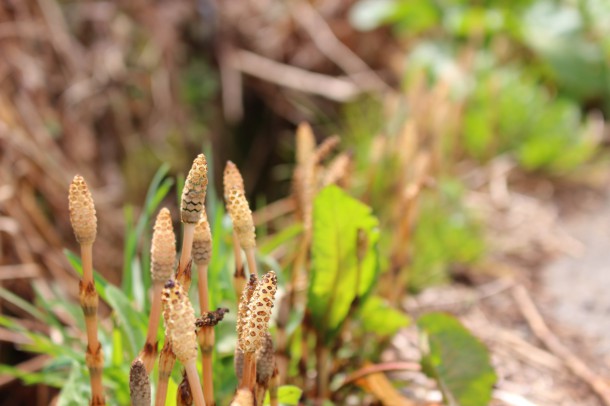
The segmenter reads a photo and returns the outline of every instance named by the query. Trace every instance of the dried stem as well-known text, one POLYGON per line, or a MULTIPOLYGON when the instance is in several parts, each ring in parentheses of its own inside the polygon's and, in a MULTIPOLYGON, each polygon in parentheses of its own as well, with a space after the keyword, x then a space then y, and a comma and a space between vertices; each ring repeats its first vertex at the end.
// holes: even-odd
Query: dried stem
POLYGON ((164 345, 160 354, 159 361, 159 372, 157 390, 155 401, 155 406, 164 406, 166 402, 168 383, 173 367, 175 363, 176 357, 171 348, 171 341, 166 334, 164 345))
POLYGON ((206 404, 201 386, 199 384, 199 378, 197 370, 196 363, 195 359, 191 359, 184 365, 191 390, 195 406, 206 406, 206 404))
POLYGON ((163 287, 163 283, 159 282, 153 282, 153 288, 151 306, 149 318, 149 322, 145 345, 143 350, 141 351, 140 356, 145 366, 147 373, 150 374, 153 368, 157 353, 157 337, 159 324, 159 320, 161 315, 161 299, 163 287))

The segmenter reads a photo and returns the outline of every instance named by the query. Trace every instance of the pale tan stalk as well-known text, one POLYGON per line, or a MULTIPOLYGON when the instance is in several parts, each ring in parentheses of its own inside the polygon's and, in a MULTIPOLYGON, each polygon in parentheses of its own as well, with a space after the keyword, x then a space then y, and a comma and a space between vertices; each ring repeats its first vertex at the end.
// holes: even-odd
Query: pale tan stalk
POLYGON ((256 249, 257 248, 253 247, 245 250, 246 256, 247 259, 249 272, 252 274, 258 275, 256 259, 256 249))
POLYGON ((236 296, 239 299, 244 288, 246 284, 246 278, 242 256, 241 247, 239 243, 239 238, 234 230, 232 234, 233 242, 233 248, 235 260, 235 270, 233 276, 233 284, 236 296))
POLYGON ((191 260, 192 247, 194 236, 195 224, 183 223, 183 237, 182 241, 181 254, 179 264, 179 271, 183 270, 191 260))
POLYGON ((202 388, 199 384, 199 377, 196 365, 196 362, 193 358, 184 365, 191 390, 195 406, 206 406, 206 404, 202 389, 202 388))
MULTIPOLYGON (((195 229, 195 234, 193 248, 193 257, 197 265, 199 276, 198 285, 200 308, 200 313, 203 316, 210 311, 209 302, 208 271, 208 266, 211 259, 212 247, 212 238, 210 229, 205 210, 203 210, 201 217, 195 229)), ((198 340, 200 345, 202 356, 202 383, 204 396, 206 403, 210 406, 215 404, 214 398, 212 358, 215 339, 214 326, 203 326, 198 334, 198 340)))
POLYGON ((81 244, 80 248, 81 254, 81 262, 83 271, 83 275, 82 280, 85 285, 94 282, 93 276, 92 253, 92 243, 90 244, 81 244))
POLYGON ((81 261, 83 272, 83 277, 79 284, 79 294, 81 307, 85 318, 87 338, 86 361, 90 374, 90 381, 92 397, 90 404, 94 406, 100 406, 105 404, 102 381, 103 363, 103 355, 97 332, 97 317, 99 298, 94 284, 93 273, 92 246, 96 238, 97 230, 97 222, 96 213, 92 196, 84 180, 80 175, 75 175, 69 189, 69 203, 70 219, 75 236, 81 247, 81 261))

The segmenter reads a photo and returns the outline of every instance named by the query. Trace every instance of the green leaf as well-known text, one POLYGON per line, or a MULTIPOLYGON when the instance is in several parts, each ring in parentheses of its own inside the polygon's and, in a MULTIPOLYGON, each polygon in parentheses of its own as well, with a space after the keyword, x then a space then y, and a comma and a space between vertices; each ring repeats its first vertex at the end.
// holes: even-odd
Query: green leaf
POLYGON ((427 374, 436 380, 443 394, 446 403, 450 406, 487 406, 491 398, 492 388, 496 381, 496 375, 490 363, 489 353, 484 345, 467 330, 452 316, 441 313, 430 313, 419 318, 417 324, 427 340, 427 347, 424 351, 425 355, 422 359, 422 367, 427 374))
POLYGON ((65 378, 55 373, 51 373, 43 371, 41 372, 27 372, 13 366, 7 365, 0 365, 0 375, 12 376, 22 381, 26 385, 34 385, 39 383, 53 387, 60 388, 65 385, 65 378))
POLYGON ((393 308, 383 299, 374 295, 365 302, 361 310, 359 319, 361 320, 363 329, 367 332, 375 333, 381 336, 392 336, 401 328, 406 327, 410 321, 409 317, 403 313, 393 308))
POLYGON ((140 348, 144 344, 145 338, 144 333, 147 329, 146 316, 141 312, 135 310, 129 300, 122 291, 112 285, 108 285, 106 290, 107 296, 107 301, 114 311, 118 320, 120 329, 126 336, 131 358, 135 357, 140 348))
POLYGON ((337 186, 329 186, 320 192, 314 201, 313 216, 312 269, 310 274, 311 278, 308 295, 308 303, 315 325, 319 326, 327 342, 332 340, 342 322, 348 314, 352 302, 356 296, 363 297, 367 295, 375 282, 378 270, 378 260, 376 250, 376 243, 379 237, 377 219, 373 216, 369 207, 350 196, 337 186), (367 248, 361 266, 357 262, 357 231, 362 229, 368 240, 367 248))
POLYGON ((82 404, 84 399, 90 399, 90 391, 88 394, 84 394, 82 390, 83 386, 79 384, 79 380, 82 380, 85 375, 82 370, 83 368, 76 363, 73 363, 69 377, 64 383, 58 399, 57 406, 73 406, 82 404))
POLYGON ((133 209, 128 207, 125 211, 126 236, 124 251, 124 255, 122 288, 127 294, 130 299, 134 298, 133 288, 134 284, 131 267, 136 256, 138 243, 141 239, 146 229, 150 228, 150 220, 154 212, 165 197, 174 183, 173 179, 169 178, 165 178, 170 168, 168 164, 163 164, 156 172, 150 184, 145 200, 144 208, 134 229, 133 224, 133 209))
POLYGON ((16 306, 22 310, 28 313, 37 319, 41 321, 45 322, 52 318, 52 316, 47 316, 37 309, 35 307, 25 300, 4 288, 0 287, 0 298, 1 298, 16 306))
MULTIPOLYGON (((298 405, 302 394, 302 390, 296 386, 290 385, 285 385, 278 388, 278 400, 279 404, 284 405, 298 405)), ((270 399, 268 391, 265 397, 264 405, 270 405, 270 399)))

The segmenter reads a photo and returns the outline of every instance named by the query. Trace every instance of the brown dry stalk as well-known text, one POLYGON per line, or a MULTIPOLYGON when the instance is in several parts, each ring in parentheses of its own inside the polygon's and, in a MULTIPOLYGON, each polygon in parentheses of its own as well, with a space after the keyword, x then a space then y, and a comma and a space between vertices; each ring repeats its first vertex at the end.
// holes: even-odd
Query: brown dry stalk
POLYGON ((161 303, 163 286, 172 276, 175 262, 176 252, 176 241, 170 211, 166 208, 162 208, 158 214, 155 222, 151 246, 151 273, 153 284, 153 289, 149 321, 148 330, 145 345, 139 356, 142 360, 149 374, 152 371, 157 354, 157 339, 159 320, 161 313, 161 303))
POLYGON ((189 172, 183 188, 181 203, 181 219, 184 224, 182 246, 180 261, 180 267, 185 266, 190 261, 195 227, 199 220, 204 209, 206 192, 208 182, 207 173, 208 170, 206 158, 203 154, 199 154, 195 159, 189 172))
POLYGON ((166 402, 168 384, 174 364, 175 364, 176 357, 172 349, 171 340, 166 333, 164 345, 159 356, 159 371, 157 389, 155 400, 155 406, 164 406, 166 402))
POLYGON ((183 377, 178 387, 176 397, 176 402, 177 406, 193 406, 193 398, 187 378, 186 373, 183 373, 183 377))
POLYGON ((205 402, 196 366, 197 348, 197 343, 195 329, 195 318, 194 311, 187 294, 183 289, 179 282, 169 280, 165 285, 162 298, 164 308, 163 313, 166 330, 166 334, 171 341, 173 351, 179 361, 184 365, 196 406, 205 406, 205 402))
POLYGON ((149 378, 144 365, 140 359, 137 359, 131 364, 129 385, 130 389, 130 395, 132 406, 151 406, 151 388, 149 378))
POLYGON ((90 373, 90 380, 92 396, 91 405, 105 405, 102 382, 103 362, 103 355, 97 332, 97 316, 99 300, 93 279, 92 246, 95 240, 97 231, 97 219, 93 200, 90 192, 84 180, 80 175, 76 175, 71 183, 69 191, 69 203, 70 219, 75 236, 81 247, 81 256, 83 276, 79 284, 79 294, 81 307, 85 318, 87 337, 86 362, 90 373))

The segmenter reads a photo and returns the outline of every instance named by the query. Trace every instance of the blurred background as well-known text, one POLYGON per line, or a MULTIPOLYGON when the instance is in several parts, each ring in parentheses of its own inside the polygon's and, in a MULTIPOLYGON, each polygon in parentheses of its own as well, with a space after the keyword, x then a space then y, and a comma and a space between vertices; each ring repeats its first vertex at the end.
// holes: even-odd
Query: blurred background
MULTIPOLYGON (((584 253, 588 246, 572 236, 562 218, 570 213, 587 214, 577 223, 582 236, 608 226, 592 215, 606 200, 609 131, 605 120, 610 112, 610 3, 606 0, 235 0, 136 0, 126 1, 0 0, 0 285, 28 301, 33 298, 32 282, 53 280, 75 295, 77 278, 63 254, 63 248, 77 249, 68 220, 67 190, 73 175, 80 172, 92 188, 99 220, 96 267, 111 282, 120 283, 127 210, 140 211, 151 178, 164 162, 172 175, 186 174, 195 154, 203 150, 213 164, 214 184, 218 192, 225 160, 238 164, 255 209, 290 195, 295 158, 294 132, 299 123, 309 121, 319 142, 336 133, 349 159, 353 175, 348 187, 379 214, 382 224, 401 222, 414 188, 435 191, 422 195, 417 216, 382 235, 393 273, 408 266, 411 271, 406 290, 413 293, 451 281, 472 284, 511 270, 533 269, 549 263, 549 255, 584 253)), ((576 296, 574 306, 564 311, 567 323, 584 316, 578 312, 592 292, 586 287, 579 298, 565 279, 571 265, 549 266, 561 274, 549 282, 551 297, 576 296)), ((24 365, 33 370, 43 361, 16 349, 12 333, 0 328, 0 363, 24 365)), ((0 395, 31 392, 10 376, 0 376, 0 395)), ((28 319, 2 300, 1 314, 28 319)), ((545 278, 517 272, 533 286, 545 278)), ((47 387, 39 386, 39 399, 46 399, 47 387)), ((592 269, 607 259, 603 255, 593 261, 592 269)), ((590 279, 597 287, 606 280, 590 279)), ((405 293, 393 292, 396 302, 405 293)), ((609 301, 598 312, 605 315, 609 301)), ((600 318, 590 322, 599 328, 600 318)))

